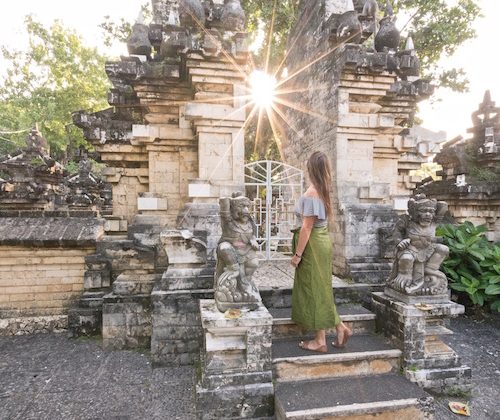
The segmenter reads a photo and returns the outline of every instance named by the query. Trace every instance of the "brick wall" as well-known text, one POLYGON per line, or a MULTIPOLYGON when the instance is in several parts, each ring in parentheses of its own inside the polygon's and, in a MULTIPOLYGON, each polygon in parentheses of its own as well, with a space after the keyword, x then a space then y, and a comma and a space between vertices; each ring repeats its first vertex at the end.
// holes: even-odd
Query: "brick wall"
POLYGON ((24 247, 18 247, 0 246, 0 318, 48 316, 65 314, 72 300, 80 296, 83 291, 84 267, 84 256, 96 252, 93 248, 72 249, 50 248, 36 249, 24 247))

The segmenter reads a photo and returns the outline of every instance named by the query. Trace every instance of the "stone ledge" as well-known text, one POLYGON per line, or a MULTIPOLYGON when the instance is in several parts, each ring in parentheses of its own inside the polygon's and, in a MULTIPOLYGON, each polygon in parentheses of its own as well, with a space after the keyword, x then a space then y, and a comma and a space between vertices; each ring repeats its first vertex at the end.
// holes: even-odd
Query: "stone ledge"
POLYGON ((55 316, 23 317, 0 319, 0 336, 23 335, 37 333, 62 332, 66 332, 68 324, 68 319, 67 315, 57 315, 55 316))
POLYGON ((48 217, 40 218, 18 217, 7 217, 2 219, 0 227, 0 245, 17 246, 58 247, 74 247, 95 246, 97 240, 104 235, 104 220, 100 219, 64 217, 48 217))

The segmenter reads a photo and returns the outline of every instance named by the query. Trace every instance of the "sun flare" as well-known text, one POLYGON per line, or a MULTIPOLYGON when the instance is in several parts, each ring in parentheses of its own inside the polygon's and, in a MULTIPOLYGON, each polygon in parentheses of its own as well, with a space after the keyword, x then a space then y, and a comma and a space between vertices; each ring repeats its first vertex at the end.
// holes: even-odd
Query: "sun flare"
POLYGON ((249 78, 249 81, 251 89, 252 98, 256 105, 259 107, 269 108, 273 103, 275 99, 276 93, 277 81, 275 77, 266 73, 262 71, 257 70, 252 72, 249 78))

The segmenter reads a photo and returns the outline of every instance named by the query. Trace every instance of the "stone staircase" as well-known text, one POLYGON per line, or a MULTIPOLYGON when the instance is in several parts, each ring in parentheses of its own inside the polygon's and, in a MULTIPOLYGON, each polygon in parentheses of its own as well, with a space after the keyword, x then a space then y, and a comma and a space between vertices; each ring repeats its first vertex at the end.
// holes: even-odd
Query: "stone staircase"
POLYGON ((270 308, 273 319, 273 375, 275 382, 275 416, 277 420, 288 419, 381 419, 433 419, 433 399, 427 393, 400 374, 401 351, 393 347, 387 339, 375 333, 375 315, 357 303, 338 304, 338 311, 345 323, 355 332, 345 349, 336 349, 331 344, 334 338, 334 331, 328 331, 328 353, 316 353, 300 349, 297 342, 305 338, 299 327, 290 320, 291 308, 270 308))

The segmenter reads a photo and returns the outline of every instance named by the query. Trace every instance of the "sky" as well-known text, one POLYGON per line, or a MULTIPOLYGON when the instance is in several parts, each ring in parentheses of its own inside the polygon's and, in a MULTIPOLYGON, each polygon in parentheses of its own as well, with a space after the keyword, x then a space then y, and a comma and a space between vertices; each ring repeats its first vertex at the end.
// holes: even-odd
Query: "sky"
MULTIPOLYGON (((454 55, 443 59, 442 64, 446 67, 464 67, 470 82, 468 93, 454 93, 445 89, 438 89, 431 99, 421 103, 419 116, 423 121, 423 126, 434 131, 446 131, 448 140, 460 135, 466 136, 466 129, 471 126, 470 114, 476 110, 484 95, 486 89, 491 90, 492 98, 500 107, 500 84, 498 68, 495 64, 498 54, 498 46, 496 40, 498 36, 498 25, 500 21, 500 0, 479 0, 484 16, 476 21, 474 26, 478 37, 462 45, 454 55)), ((22 31, 24 15, 31 14, 44 24, 49 24, 56 19, 62 21, 65 26, 75 29, 84 39, 87 44, 96 47, 110 55, 126 54, 126 45, 115 45, 111 51, 102 45, 101 31, 97 26, 104 21, 104 16, 109 15, 117 22, 121 17, 133 22, 138 15, 140 8, 147 0, 88 0, 84 2, 67 0, 20 0, 4 5, 0 19, 0 45, 8 45, 21 49, 27 40, 22 31)), ((5 65, 0 60, 0 75, 5 65)))

